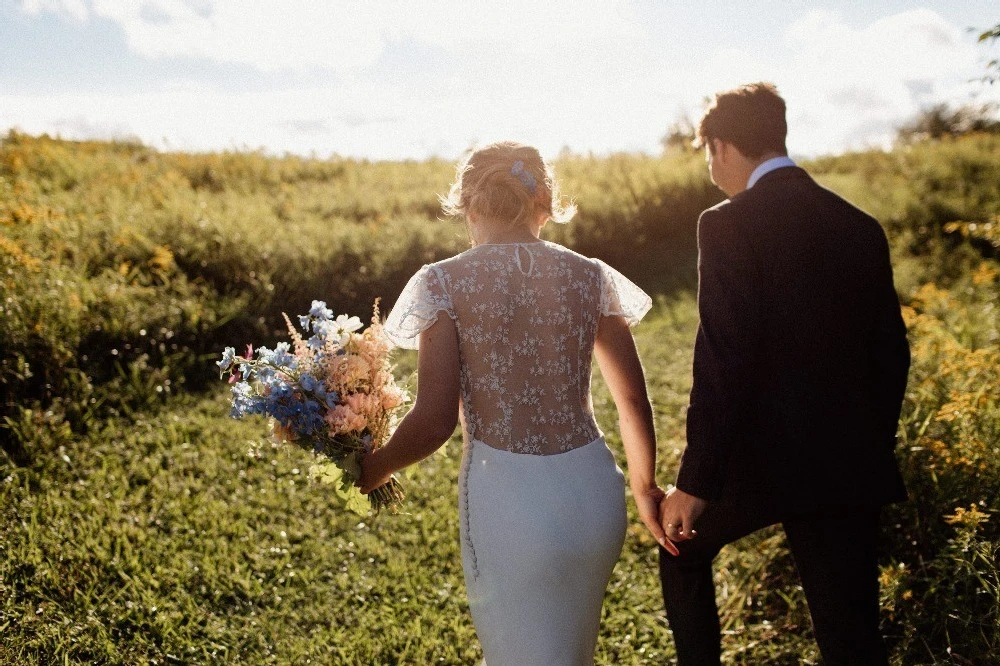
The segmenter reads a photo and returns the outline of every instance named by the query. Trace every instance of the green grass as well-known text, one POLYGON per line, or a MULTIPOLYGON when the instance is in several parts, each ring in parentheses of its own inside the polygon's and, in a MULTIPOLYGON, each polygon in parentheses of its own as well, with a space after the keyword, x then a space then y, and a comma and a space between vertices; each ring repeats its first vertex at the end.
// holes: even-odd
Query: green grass
MULTIPOLYGON (((326 488, 305 481, 308 457, 296 450, 264 448, 265 458, 250 457, 247 450, 266 435, 261 421, 230 421, 225 393, 201 399, 181 397, 135 422, 114 421, 80 439, 70 439, 57 454, 32 467, 0 467, 0 628, 0 662, 20 664, 79 663, 173 663, 472 664, 481 658, 466 604, 458 542, 457 475, 462 446, 456 437, 438 454, 420 464, 405 481, 410 497, 406 514, 365 519, 339 511, 326 488)), ((599 648, 600 664, 637 664, 663 661, 672 651, 659 593, 653 541, 635 525, 609 587, 599 648)), ((690 298, 669 306, 664 303, 638 330, 653 392, 666 461, 679 449, 695 315, 690 298)), ((622 460, 610 398, 597 380, 596 408, 611 445, 622 460)), ((403 375, 412 365, 412 354, 400 360, 403 375)))
MULTIPOLYGON (((227 397, 223 391, 206 398, 181 397, 135 422, 114 421, 80 439, 67 441, 56 455, 33 467, 1 467, 0 590, 0 662, 15 664, 85 663, 412 664, 475 664, 481 657, 466 603, 458 541, 457 480, 461 446, 457 437, 404 479, 410 497, 406 515, 361 518, 338 510, 327 489, 305 481, 308 457, 296 450, 264 448, 265 458, 253 458, 247 452, 267 434, 262 422, 229 420, 227 397)), ((607 592, 597 658, 599 665, 662 663, 674 653, 659 593, 655 544, 636 520, 630 504, 630 535, 607 592)), ((660 305, 636 333, 648 374, 661 440, 661 482, 667 483, 681 445, 696 313, 690 297, 660 305)), ((784 655, 790 665, 809 652, 808 638, 778 640, 783 623, 729 623, 728 652, 743 664, 784 655)), ((748 572, 762 581, 771 581, 773 562, 752 558, 759 546, 775 540, 764 535, 746 543, 747 551, 728 559, 719 581, 748 572)), ((598 376, 595 380, 595 409, 612 448, 625 466, 609 394, 598 376)), ((408 354, 400 362, 404 378, 414 359, 408 354)))
MULTIPOLYGON (((180 395, 135 419, 113 419, 81 436, 42 419, 38 439, 56 448, 26 467, 0 462, 0 664, 208 664, 475 664, 481 658, 465 599, 458 540, 456 488, 461 446, 457 438, 404 479, 410 497, 406 515, 362 518, 340 511, 325 488, 305 481, 309 457, 297 450, 263 447, 263 459, 248 455, 267 435, 263 422, 229 420, 227 394, 221 389, 207 396, 180 395)), ((902 459, 918 501, 891 511, 886 522, 899 521, 888 540, 921 539, 893 546, 884 563, 883 618, 897 665, 961 663, 919 640, 944 627, 957 652, 976 658, 979 643, 962 643, 958 632, 997 616, 983 586, 996 585, 995 549, 979 525, 954 530, 942 522, 942 508, 968 504, 968 497, 996 510, 995 487, 970 483, 963 462, 928 475, 924 451, 917 447, 902 459)), ((716 578, 728 664, 818 664, 805 601, 780 529, 771 527, 724 550, 717 562, 716 578)), ((596 663, 600 665, 667 663, 674 653, 659 594, 655 545, 636 520, 630 504, 630 533, 607 592, 596 663)), ((697 314, 691 295, 663 298, 635 331, 654 405, 659 440, 661 483, 670 482, 681 449, 697 314)), ((927 427, 925 413, 941 404, 930 392, 954 395, 923 348, 946 349, 982 365, 981 352, 965 351, 936 338, 921 338, 903 423, 906 442, 916 442, 914 431, 961 442, 995 436, 995 415, 927 427), (940 430, 965 427, 962 438, 940 430)), ((624 465, 611 399, 599 376, 595 378, 595 408, 610 445, 624 465)), ((935 450, 930 469, 947 456, 981 454, 975 443, 935 450)), ((415 356, 408 351, 398 358, 400 379, 410 380, 415 356)), ((975 387, 975 378, 955 359, 949 362, 956 378, 975 387)), ((995 479, 997 462, 987 456, 982 464, 981 479, 995 479)), ((955 326, 971 321, 969 314, 948 310, 955 326)), ((916 327, 939 326, 926 314, 916 327)), ((990 626, 979 628, 988 646, 990 626)), ((936 304, 918 300, 928 313, 936 304)))
MULTIPOLYGON (((134 422, 116 419, 80 438, 66 437, 56 453, 29 467, 0 466, 0 664, 92 663, 97 664, 241 663, 250 664, 475 664, 481 659, 465 597, 458 538, 457 479, 462 445, 457 437, 404 478, 410 498, 405 515, 362 518, 340 511, 327 489, 305 480, 309 457, 296 449, 263 448, 263 459, 247 454, 267 436, 263 422, 229 420, 226 392, 203 397, 180 396, 134 422)), ((815 657, 802 595, 789 577, 789 559, 774 528, 725 551, 717 574, 726 632, 724 648, 735 664, 797 664, 815 657)), ((598 665, 663 663, 674 655, 656 577, 656 545, 637 521, 630 502, 630 526, 624 551, 608 587, 597 654, 598 665)), ((647 373, 660 437, 661 483, 669 483, 682 443, 696 311, 690 295, 662 300, 635 332, 647 373)), ((595 377, 595 408, 612 450, 625 467, 611 399, 599 375, 595 377)), ((399 373, 405 381, 414 364, 412 352, 400 356, 399 373)))

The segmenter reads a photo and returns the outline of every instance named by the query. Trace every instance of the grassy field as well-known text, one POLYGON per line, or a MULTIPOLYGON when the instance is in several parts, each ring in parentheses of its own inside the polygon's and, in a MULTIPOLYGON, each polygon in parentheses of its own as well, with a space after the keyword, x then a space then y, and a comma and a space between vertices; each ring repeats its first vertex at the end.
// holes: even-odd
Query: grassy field
MULTIPOLYGON (((309 457, 294 450, 272 450, 263 458, 248 457, 248 449, 266 435, 263 423, 229 421, 225 394, 199 399, 183 398, 134 422, 113 421, 65 447, 43 467, 6 469, 0 492, 3 513, 0 662, 7 663, 173 663, 472 664, 480 654, 467 610, 458 544, 457 473, 461 447, 457 437, 440 453, 417 467, 405 481, 411 498, 407 514, 362 520, 329 507, 328 491, 303 479, 309 457)), ((599 652, 601 664, 657 663, 672 652, 655 575, 655 544, 636 525, 609 589, 599 652)), ((680 446, 695 311, 689 299, 662 305, 638 331, 654 392, 666 460, 672 460, 680 446)), ((595 400, 601 423, 622 459, 610 398, 598 382, 595 400)), ((413 358, 401 358, 403 378, 413 358)))
MULTIPOLYGON (((133 143, 80 143, 13 134, 0 141, 0 659, 1 664, 424 664, 473 664, 481 657, 466 607, 458 545, 456 482, 461 444, 455 439, 405 479, 411 501, 405 515, 364 518, 340 513, 325 490, 306 481, 307 456, 265 446, 263 458, 247 454, 266 437, 263 423, 232 420, 212 362, 224 344, 273 342, 281 311, 303 312, 311 298, 326 298, 336 310, 364 314, 375 296, 393 297, 417 266, 463 248, 462 228, 437 219, 436 193, 444 191, 453 168, 447 163, 373 163, 242 154, 196 155, 160 153, 133 143)), ((1000 136, 974 136, 820 159, 806 165, 822 182, 873 212, 886 226, 915 361, 900 424, 900 458, 912 500, 886 510, 882 563, 883 626, 895 665, 989 664, 1000 649, 1000 220, 1000 136)), ((657 306, 636 331, 656 414, 663 482, 670 482, 681 447, 697 313, 693 297, 694 226, 698 211, 718 200, 699 155, 562 157, 556 167, 580 209, 579 219, 547 237, 609 261, 656 295, 657 306)), ((716 572, 727 659, 736 664, 818 664, 805 603, 780 531, 771 528, 723 551, 716 572)), ((656 577, 654 544, 634 522, 606 598, 598 664, 668 663, 673 652, 656 577)), ((611 446, 622 460, 610 397, 595 377, 595 409, 611 446)), ((412 378, 413 354, 398 357, 400 379, 412 378)))

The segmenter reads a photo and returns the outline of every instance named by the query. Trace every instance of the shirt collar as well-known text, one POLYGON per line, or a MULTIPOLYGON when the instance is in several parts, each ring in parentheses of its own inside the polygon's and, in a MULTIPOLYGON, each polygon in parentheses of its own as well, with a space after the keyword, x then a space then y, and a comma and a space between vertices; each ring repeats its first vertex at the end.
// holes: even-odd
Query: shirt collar
POLYGON ((796 166, 795 162, 787 156, 781 156, 769 159, 757 166, 751 174, 748 180, 746 189, 750 189, 766 174, 780 168, 796 166))

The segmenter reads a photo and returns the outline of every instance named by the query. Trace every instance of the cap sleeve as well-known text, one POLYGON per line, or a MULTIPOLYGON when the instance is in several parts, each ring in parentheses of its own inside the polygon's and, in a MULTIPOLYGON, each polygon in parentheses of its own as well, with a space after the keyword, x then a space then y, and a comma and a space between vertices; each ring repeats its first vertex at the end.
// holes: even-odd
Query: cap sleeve
POLYGON ((445 276, 439 266, 425 265, 413 275, 401 293, 387 318, 383 328, 390 341, 398 347, 417 350, 420 333, 428 328, 437 321, 439 312, 443 311, 454 320, 455 316, 450 295, 447 290, 445 276))
POLYGON ((597 260, 600 270, 602 287, 601 292, 600 312, 604 316, 620 315, 624 317, 630 326, 636 325, 650 309, 652 305, 652 298, 640 288, 622 274, 602 261, 597 260))

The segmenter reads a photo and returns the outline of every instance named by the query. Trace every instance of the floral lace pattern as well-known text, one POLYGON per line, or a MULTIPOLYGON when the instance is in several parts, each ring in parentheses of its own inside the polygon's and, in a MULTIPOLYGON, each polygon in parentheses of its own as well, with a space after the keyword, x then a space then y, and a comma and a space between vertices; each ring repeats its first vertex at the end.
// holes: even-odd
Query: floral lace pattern
POLYGON ((383 327, 395 345, 416 350, 421 332, 432 325, 443 311, 456 322, 459 340, 461 395, 467 436, 499 449, 525 454, 550 455, 579 447, 601 436, 593 415, 590 393, 591 363, 600 316, 620 315, 634 326, 651 307, 651 298, 619 272, 599 260, 587 258, 552 242, 541 241, 530 243, 479 245, 454 257, 421 268, 408 282, 383 327))

